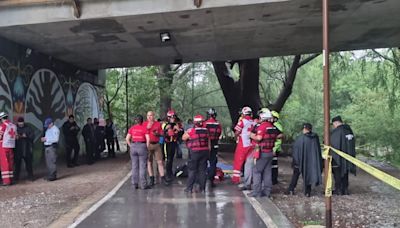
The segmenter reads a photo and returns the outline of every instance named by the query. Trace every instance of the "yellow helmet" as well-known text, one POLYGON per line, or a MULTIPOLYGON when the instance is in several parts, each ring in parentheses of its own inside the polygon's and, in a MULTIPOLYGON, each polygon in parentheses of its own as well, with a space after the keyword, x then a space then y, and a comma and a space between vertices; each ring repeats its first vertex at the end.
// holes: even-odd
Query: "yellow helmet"
POLYGON ((279 113, 275 111, 271 111, 272 116, 278 119, 280 118, 279 113))

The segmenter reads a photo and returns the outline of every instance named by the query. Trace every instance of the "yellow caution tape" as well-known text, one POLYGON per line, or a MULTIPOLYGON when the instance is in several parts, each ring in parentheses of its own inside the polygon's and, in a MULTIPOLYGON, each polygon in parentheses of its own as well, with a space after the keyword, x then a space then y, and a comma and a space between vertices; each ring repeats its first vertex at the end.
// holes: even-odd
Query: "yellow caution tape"
POLYGON ((327 197, 331 197, 332 195, 332 167, 331 163, 332 159, 332 156, 327 156, 328 162, 328 169, 327 180, 325 190, 325 196, 327 197))
MULTIPOLYGON (((328 155, 330 149, 337 154, 365 171, 380 180, 390 185, 398 190, 400 190, 400 180, 365 163, 347 154, 332 147, 324 145, 324 148, 323 157, 325 154, 328 155)), ((329 165, 329 170, 328 174, 331 173, 331 165, 329 165)), ((327 183, 326 190, 329 186, 328 185, 329 183, 327 183)), ((329 182, 329 177, 328 176, 328 180, 329 182)))

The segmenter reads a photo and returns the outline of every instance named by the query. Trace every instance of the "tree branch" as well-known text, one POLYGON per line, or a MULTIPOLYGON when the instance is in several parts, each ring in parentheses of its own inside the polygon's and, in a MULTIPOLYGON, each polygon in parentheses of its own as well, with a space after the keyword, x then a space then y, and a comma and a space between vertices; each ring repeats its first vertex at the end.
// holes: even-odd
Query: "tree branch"
POLYGON ((397 63, 392 59, 388 57, 383 55, 374 49, 372 49, 373 52, 380 57, 395 64, 397 63))
POLYGON ((315 53, 317 54, 314 54, 308 57, 300 62, 298 67, 300 68, 301 67, 306 64, 320 55, 320 53, 315 53))

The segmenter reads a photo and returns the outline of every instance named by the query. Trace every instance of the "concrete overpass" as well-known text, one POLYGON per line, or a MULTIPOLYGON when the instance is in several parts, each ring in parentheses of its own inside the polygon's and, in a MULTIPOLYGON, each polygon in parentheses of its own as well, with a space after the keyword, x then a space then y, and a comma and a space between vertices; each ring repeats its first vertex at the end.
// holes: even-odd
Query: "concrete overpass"
MULTIPOLYGON (((0 4, 0 35, 12 41, 87 70, 94 70, 112 67, 150 65, 167 64, 165 63, 238 59, 317 52, 321 51, 321 0, 204 0, 198 9, 192 0, 95 0, 65 1, 31 0, 27 1, 3 0, 0 4), (169 42, 161 43, 160 32, 169 32, 172 38, 169 42)), ((400 0, 332 0, 331 5, 331 47, 334 51, 358 49, 400 46, 400 0)))

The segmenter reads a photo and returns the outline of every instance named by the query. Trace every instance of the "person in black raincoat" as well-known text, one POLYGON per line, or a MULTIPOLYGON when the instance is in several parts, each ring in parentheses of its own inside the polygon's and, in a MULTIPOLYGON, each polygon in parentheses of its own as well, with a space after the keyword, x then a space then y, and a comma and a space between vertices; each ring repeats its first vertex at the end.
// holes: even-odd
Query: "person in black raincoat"
POLYGON ((77 137, 80 130, 80 128, 77 124, 75 120, 73 115, 70 115, 67 121, 63 124, 62 129, 64 136, 65 143, 66 149, 66 163, 68 168, 71 168, 75 166, 79 166, 78 162, 79 156, 80 147, 79 142, 77 137))
POLYGON ((303 126, 303 134, 297 138, 293 146, 293 160, 292 164, 293 168, 293 174, 290 185, 285 194, 294 194, 294 190, 297 184, 298 179, 301 173, 302 174, 304 185, 304 191, 306 196, 310 197, 311 193, 311 189, 312 185, 317 186, 322 183, 322 179, 321 175, 322 169, 322 160, 321 149, 318 135, 312 132, 312 125, 306 122, 303 126))
POLYGON ((28 178, 32 181, 34 180, 33 173, 32 163, 33 159, 33 154, 32 150, 34 138, 34 133, 33 129, 29 126, 25 124, 23 117, 19 117, 17 124, 17 135, 15 153, 15 180, 18 181, 20 176, 20 172, 22 160, 24 160, 28 178))
MULTIPOLYGON (((331 133, 330 143, 332 147, 345 153, 351 156, 355 157, 356 154, 355 149, 355 138, 352 130, 350 126, 346 124, 344 124, 340 116, 337 116, 332 119, 333 129, 331 133)), ((349 172, 355 175, 356 171, 355 165, 341 157, 333 152, 332 155, 333 160, 332 165, 333 173, 335 181, 335 189, 332 193, 339 195, 349 195, 348 187, 349 185, 348 180, 348 176, 349 172)))

